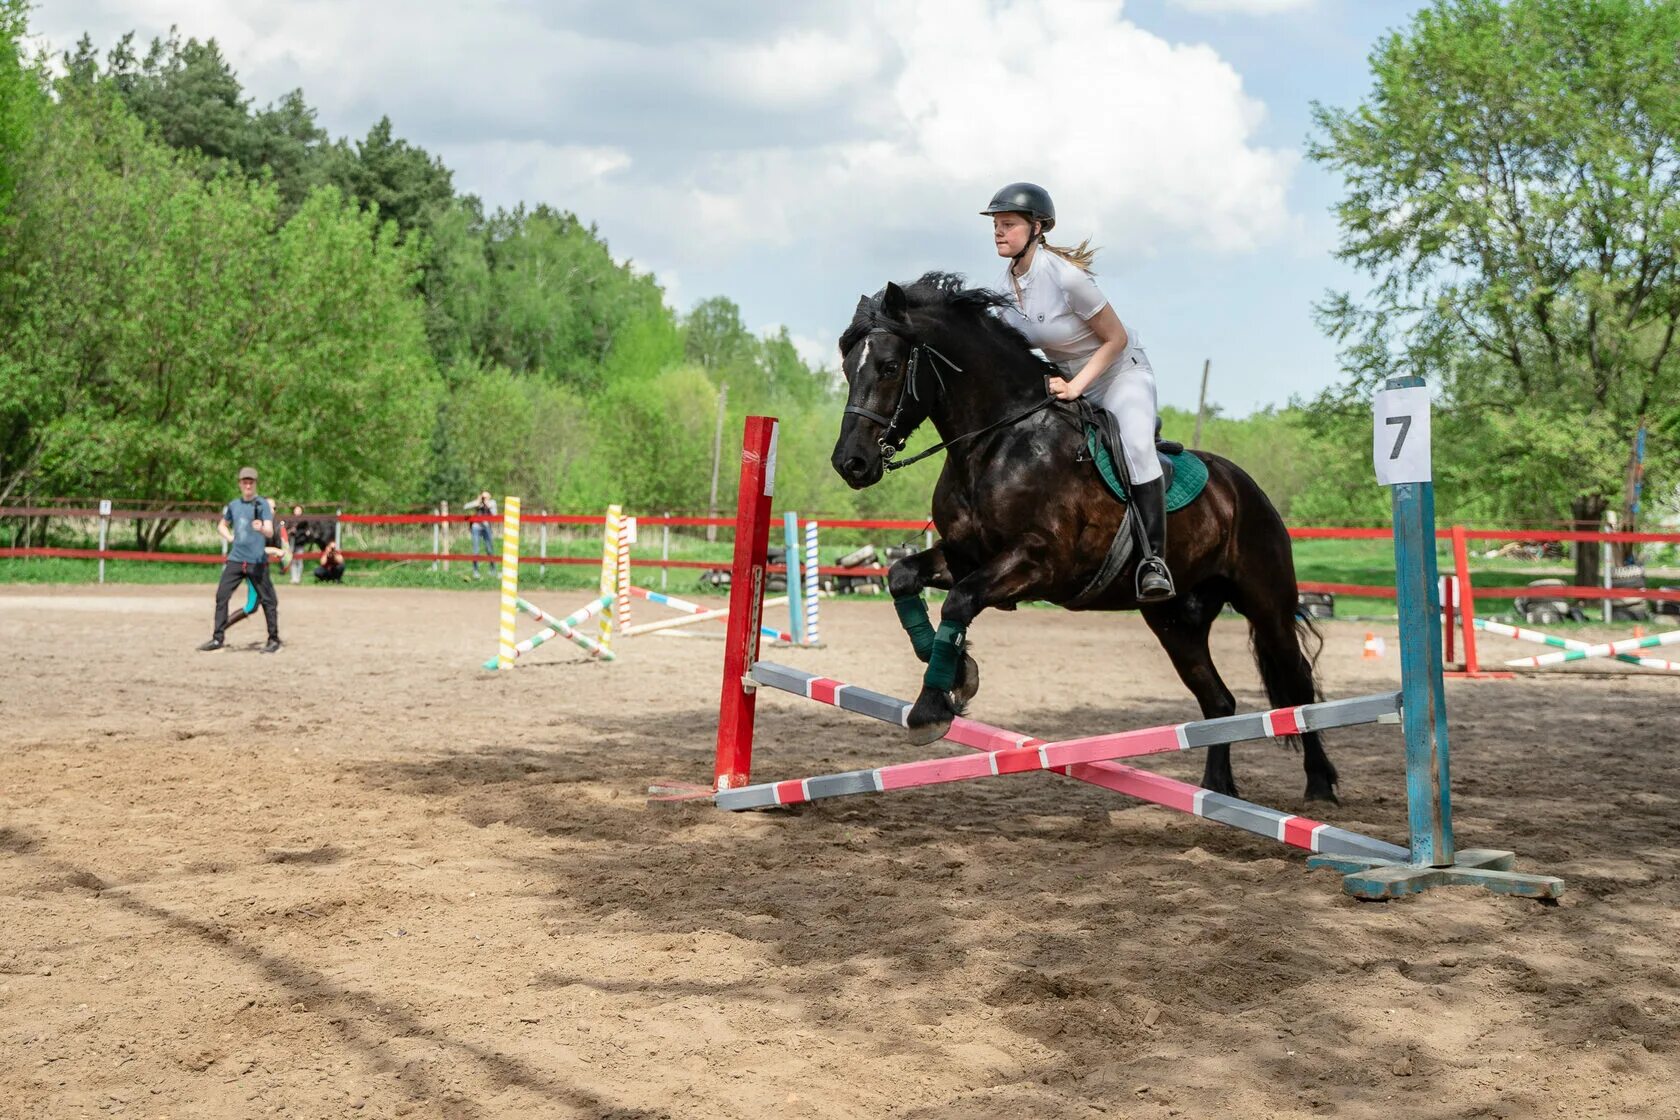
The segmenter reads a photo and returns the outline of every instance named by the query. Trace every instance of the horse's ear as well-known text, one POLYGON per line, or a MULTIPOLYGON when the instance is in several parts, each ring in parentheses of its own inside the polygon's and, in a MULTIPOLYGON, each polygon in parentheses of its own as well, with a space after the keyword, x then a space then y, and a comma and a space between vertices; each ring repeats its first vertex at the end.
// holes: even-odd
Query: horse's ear
POLYGON ((906 322, 908 318, 908 301, 903 289, 893 282, 888 282, 884 290, 882 302, 882 312, 886 318, 900 322, 906 322))
POLYGON ((866 293, 860 296, 856 309, 854 312, 854 321, 870 314, 874 311, 875 305, 875 299, 866 293))

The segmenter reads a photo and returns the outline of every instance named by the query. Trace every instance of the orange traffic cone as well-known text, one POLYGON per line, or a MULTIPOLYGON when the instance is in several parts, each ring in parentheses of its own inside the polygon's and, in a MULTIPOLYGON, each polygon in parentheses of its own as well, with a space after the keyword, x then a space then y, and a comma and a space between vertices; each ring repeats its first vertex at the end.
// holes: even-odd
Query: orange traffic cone
POLYGON ((1368 630, 1365 634, 1362 655, 1362 659, 1375 659, 1383 657, 1386 651, 1384 640, 1368 630))

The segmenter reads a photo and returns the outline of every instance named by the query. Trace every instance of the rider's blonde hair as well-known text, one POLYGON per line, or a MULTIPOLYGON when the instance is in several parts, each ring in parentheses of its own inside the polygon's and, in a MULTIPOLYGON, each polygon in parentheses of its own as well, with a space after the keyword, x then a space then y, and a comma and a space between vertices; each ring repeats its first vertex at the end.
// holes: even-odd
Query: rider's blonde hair
POLYGON ((1090 239, 1086 238, 1075 247, 1063 247, 1050 244, 1041 233, 1039 237, 1040 246, 1085 272, 1091 272, 1097 249, 1090 247, 1090 239))

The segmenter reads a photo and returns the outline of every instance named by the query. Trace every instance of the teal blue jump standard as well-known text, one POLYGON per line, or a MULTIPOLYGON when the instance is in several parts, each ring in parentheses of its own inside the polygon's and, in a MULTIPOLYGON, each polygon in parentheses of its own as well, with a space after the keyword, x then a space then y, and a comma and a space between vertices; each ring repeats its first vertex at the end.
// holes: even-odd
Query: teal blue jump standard
MULTIPOLYGON (((1449 746, 1442 659, 1442 644, 1433 483, 1425 481, 1391 481, 1397 597, 1400 618, 1403 710, 1410 845, 1404 861, 1314 856, 1308 866, 1339 871, 1347 893, 1367 900, 1388 900, 1440 886, 1469 885, 1522 897, 1555 901, 1565 886, 1557 877, 1511 871, 1515 856, 1510 852, 1486 849, 1456 852, 1451 813, 1449 746)), ((1389 378, 1384 391, 1422 388, 1422 377, 1389 378)), ((1427 431, 1427 409, 1421 414, 1427 431)), ((1391 458, 1400 456, 1398 443, 1391 458)))

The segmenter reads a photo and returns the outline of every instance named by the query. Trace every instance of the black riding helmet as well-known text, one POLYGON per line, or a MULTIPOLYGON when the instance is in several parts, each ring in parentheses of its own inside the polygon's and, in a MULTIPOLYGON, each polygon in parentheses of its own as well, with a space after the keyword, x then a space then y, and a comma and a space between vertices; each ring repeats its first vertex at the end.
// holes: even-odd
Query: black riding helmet
POLYGON ((1022 212, 1042 224, 1042 231, 1047 232, 1055 226, 1055 208, 1048 192, 1042 187, 1030 182, 1017 182, 1006 185, 997 191, 988 205, 980 214, 989 215, 1006 212, 1022 212))

